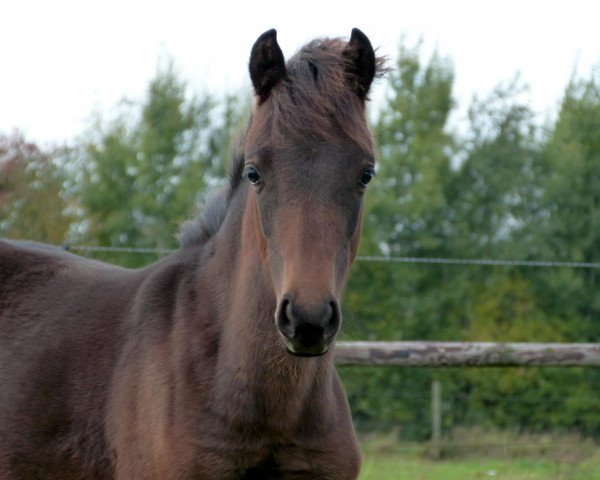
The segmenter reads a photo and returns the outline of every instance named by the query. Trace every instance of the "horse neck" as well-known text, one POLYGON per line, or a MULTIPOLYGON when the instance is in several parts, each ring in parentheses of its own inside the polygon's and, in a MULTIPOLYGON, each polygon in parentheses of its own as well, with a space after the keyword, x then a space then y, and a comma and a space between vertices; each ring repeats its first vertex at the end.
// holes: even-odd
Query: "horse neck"
POLYGON ((298 358, 287 353, 275 325, 276 296, 264 261, 261 256, 256 212, 252 205, 253 199, 248 188, 240 187, 237 197, 233 199, 230 212, 215 242, 214 267, 220 268, 225 277, 219 288, 226 297, 222 299, 219 319, 221 327, 216 368, 217 394, 222 397, 220 404, 242 415, 257 411, 249 406, 260 404, 272 414, 276 409, 285 412, 279 418, 293 419, 295 410, 299 416, 308 401, 317 401, 319 397, 317 390, 330 386, 333 370, 332 352, 316 358, 298 358))

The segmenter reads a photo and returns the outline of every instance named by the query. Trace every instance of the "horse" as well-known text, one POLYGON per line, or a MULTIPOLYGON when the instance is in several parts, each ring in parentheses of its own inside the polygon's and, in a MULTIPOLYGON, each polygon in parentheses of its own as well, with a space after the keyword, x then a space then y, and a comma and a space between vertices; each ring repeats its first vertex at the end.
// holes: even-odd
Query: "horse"
POLYGON ((286 62, 273 29, 261 35, 250 50, 249 71, 255 99, 239 149, 232 159, 229 183, 197 217, 182 228, 179 250, 142 269, 120 268, 32 242, 0 241, 0 479, 222 479, 356 480, 362 460, 345 393, 334 367, 333 345, 341 324, 340 300, 348 271, 358 249, 364 193, 374 174, 374 145, 364 112, 371 84, 385 67, 363 32, 353 29, 349 40, 324 38, 311 41, 286 62))

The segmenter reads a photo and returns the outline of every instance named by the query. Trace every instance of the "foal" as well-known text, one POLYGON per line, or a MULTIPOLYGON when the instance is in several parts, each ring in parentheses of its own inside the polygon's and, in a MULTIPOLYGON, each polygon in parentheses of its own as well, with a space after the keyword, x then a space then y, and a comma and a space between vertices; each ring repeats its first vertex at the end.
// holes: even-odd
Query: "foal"
POLYGON ((205 214, 185 228, 178 252, 140 271, 118 268, 31 243, 0 242, 0 479, 310 479, 349 480, 358 477, 360 455, 345 394, 334 368, 332 346, 341 322, 339 301, 347 272, 358 247, 363 194, 374 173, 373 144, 365 120, 365 100, 380 64, 366 36, 355 28, 348 43, 338 39, 312 41, 286 63, 273 30, 263 33, 252 48, 249 68, 256 101, 240 154, 234 159, 229 188, 213 199, 205 214))

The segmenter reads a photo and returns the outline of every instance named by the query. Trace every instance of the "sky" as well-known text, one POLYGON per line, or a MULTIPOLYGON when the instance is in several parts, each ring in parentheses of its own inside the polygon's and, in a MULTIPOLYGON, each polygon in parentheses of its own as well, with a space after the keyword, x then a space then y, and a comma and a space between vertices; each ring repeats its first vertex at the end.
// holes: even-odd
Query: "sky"
MULTIPOLYGON (((361 0, 243 1, 221 0, 0 0, 0 134, 19 129, 29 139, 46 144, 59 144, 71 141, 84 131, 94 111, 106 112, 123 98, 141 99, 161 57, 170 55, 192 92, 223 92, 248 88, 247 63, 251 46, 261 33, 271 28, 277 28, 279 42, 285 55, 290 56, 305 42, 316 37, 349 36, 353 26, 363 30, 380 52, 394 59, 402 38, 409 47, 422 39, 424 55, 436 50, 453 61, 456 76, 454 94, 456 101, 464 109, 474 95, 485 97, 497 84, 511 80, 518 72, 522 81, 530 86, 530 106, 542 116, 552 115, 573 72, 588 78, 593 67, 600 64, 600 2, 589 0, 451 0, 361 0)), ((381 105, 385 96, 385 81, 374 90, 375 105, 381 105)))

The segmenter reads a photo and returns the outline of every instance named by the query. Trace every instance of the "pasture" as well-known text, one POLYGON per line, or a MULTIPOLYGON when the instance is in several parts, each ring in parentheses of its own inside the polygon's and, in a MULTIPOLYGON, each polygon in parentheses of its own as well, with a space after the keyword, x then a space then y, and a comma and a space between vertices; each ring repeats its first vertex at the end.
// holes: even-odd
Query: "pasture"
POLYGON ((363 465, 360 480, 472 480, 487 479, 510 480, 597 480, 600 476, 600 449, 591 441, 575 441, 571 438, 556 436, 551 438, 539 436, 512 437, 497 433, 482 436, 475 433, 476 439, 473 443, 481 442, 481 447, 465 446, 449 443, 446 450, 447 454, 441 460, 433 460, 428 456, 426 447, 422 444, 392 443, 388 441, 363 442, 363 465), (505 444, 494 452, 486 451, 485 445, 495 441, 497 445, 500 440, 505 444))
POLYGON ((406 457, 390 454, 371 454, 365 456, 360 480, 466 480, 489 479, 524 480, 595 480, 600 478, 600 457, 578 464, 542 459, 500 459, 490 458, 432 461, 417 457, 406 457))

